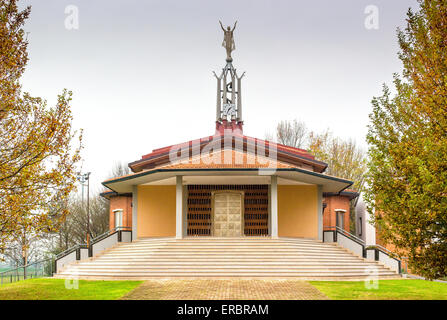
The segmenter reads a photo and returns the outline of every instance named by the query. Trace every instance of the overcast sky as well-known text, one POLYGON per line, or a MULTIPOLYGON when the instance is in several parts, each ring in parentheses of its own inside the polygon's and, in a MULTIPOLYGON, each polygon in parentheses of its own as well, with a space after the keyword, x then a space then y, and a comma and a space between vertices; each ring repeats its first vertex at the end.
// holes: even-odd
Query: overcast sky
POLYGON ((33 5, 31 15, 25 28, 29 35, 29 64, 22 81, 24 90, 47 99, 53 106, 57 96, 65 87, 73 91, 74 127, 84 129, 83 171, 92 171, 92 187, 97 189, 116 161, 128 162, 136 160, 153 149, 213 134, 215 125, 215 80, 211 71, 219 71, 225 64, 225 49, 221 46, 223 35, 218 23, 219 19, 227 26, 238 20, 235 36, 234 66, 241 72, 247 71, 243 81, 244 134, 264 139, 266 132, 273 131, 277 122, 284 119, 297 119, 305 122, 310 130, 322 131, 329 127, 337 136, 354 139, 366 148, 365 138, 372 97, 380 95, 383 82, 390 84, 393 72, 400 72, 402 68, 397 56, 398 50, 396 28, 405 24, 405 16, 409 7, 417 8, 417 0, 289 0, 225 0, 150 0, 26 0, 21 3, 33 5), (66 7, 75 5, 79 13, 79 29, 66 29, 66 7), (364 10, 371 4, 379 9, 378 29, 366 29, 364 20, 371 15, 364 10))

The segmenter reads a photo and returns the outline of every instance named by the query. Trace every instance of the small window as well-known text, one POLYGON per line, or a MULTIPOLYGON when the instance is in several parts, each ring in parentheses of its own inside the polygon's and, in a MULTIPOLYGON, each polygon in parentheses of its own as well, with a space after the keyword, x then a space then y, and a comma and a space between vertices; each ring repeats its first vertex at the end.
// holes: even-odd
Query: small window
POLYGON ((344 212, 342 211, 337 211, 336 214, 336 226, 344 230, 344 212))
POLYGON ((361 237, 363 233, 363 224, 362 217, 359 217, 359 237, 361 237))
POLYGON ((363 229, 362 218, 363 217, 359 217, 359 227, 358 231, 359 230, 358 234, 361 238, 363 232, 362 227, 363 229))
POLYGON ((115 228, 118 229, 122 227, 123 227, 123 210, 121 209, 117 209, 119 210, 114 210, 115 218, 115 228))

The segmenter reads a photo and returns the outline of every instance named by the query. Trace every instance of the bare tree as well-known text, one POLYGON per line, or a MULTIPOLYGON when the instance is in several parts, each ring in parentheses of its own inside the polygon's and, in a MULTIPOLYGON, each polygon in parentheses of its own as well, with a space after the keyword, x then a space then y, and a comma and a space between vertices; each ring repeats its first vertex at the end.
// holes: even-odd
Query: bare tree
MULTIPOLYGON (((84 243, 85 239, 87 220, 87 216, 86 207, 80 196, 74 196, 70 201, 68 208, 69 213, 64 222, 60 225, 59 232, 59 242, 57 245, 56 251, 61 251, 77 244, 84 243)), ((102 234, 108 230, 109 226, 109 202, 97 193, 90 198, 90 234, 92 238, 94 238, 102 234)))
POLYGON ((126 175, 131 173, 131 171, 127 164, 126 164, 122 162, 115 162, 111 170, 108 175, 108 179, 110 179, 126 175))
POLYGON ((8 244, 7 248, 3 252, 4 257, 13 265, 17 267, 26 265, 33 262, 43 259, 47 253, 47 249, 52 235, 48 233, 37 233, 24 225, 20 232, 17 232, 14 237, 8 244))
MULTIPOLYGON (((59 241, 53 249, 54 252, 59 252, 69 248, 77 244, 84 243, 85 239, 87 220, 87 216, 86 207, 79 195, 75 195, 71 197, 68 206, 69 213, 64 221, 60 225, 58 236, 59 241)), ((90 199, 90 234, 91 238, 94 238, 109 230, 109 215, 110 205, 108 200, 100 196, 99 192, 94 192, 90 199)), ((131 172, 129 168, 126 164, 120 162, 116 162, 109 173, 107 177, 109 179, 125 175, 131 172)))
MULTIPOLYGON (((297 148, 306 148, 308 143, 307 136, 308 131, 304 122, 295 119, 291 121, 287 120, 282 121, 277 124, 276 133, 276 141, 281 144, 297 148)), ((273 141, 273 135, 267 132, 266 136, 266 140, 273 141)))

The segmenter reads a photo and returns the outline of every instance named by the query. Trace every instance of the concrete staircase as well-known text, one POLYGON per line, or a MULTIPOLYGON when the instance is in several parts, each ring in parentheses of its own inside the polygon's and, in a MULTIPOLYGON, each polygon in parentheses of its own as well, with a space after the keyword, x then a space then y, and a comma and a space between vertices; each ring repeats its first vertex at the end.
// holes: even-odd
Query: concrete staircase
POLYGON ((138 240, 131 243, 121 243, 96 257, 69 265, 64 270, 60 270, 55 277, 60 278, 67 278, 78 277, 82 279, 140 279, 163 278, 223 278, 230 277, 253 278, 287 278, 292 277, 306 279, 363 279, 372 275, 377 275, 381 278, 396 278, 400 275, 376 262, 368 262, 363 259, 352 254, 335 244, 323 243, 316 240, 282 238, 278 239, 260 238, 208 238, 203 237, 178 240, 171 238, 145 239, 138 240))

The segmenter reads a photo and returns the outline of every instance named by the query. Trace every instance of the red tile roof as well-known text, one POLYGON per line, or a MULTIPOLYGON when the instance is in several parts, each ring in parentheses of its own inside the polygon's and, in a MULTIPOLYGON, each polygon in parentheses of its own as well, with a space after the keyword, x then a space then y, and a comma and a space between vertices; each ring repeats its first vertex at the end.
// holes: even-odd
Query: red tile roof
MULTIPOLYGON (((235 130, 231 136, 232 138, 232 148, 235 149, 236 141, 243 144, 243 151, 248 153, 251 151, 247 147, 248 145, 255 146, 264 146, 267 151, 271 146, 275 148, 279 161, 280 160, 284 163, 289 163, 298 168, 302 163, 312 166, 315 171, 322 172, 326 169, 327 164, 323 162, 315 160, 314 156, 304 149, 296 148, 247 136, 240 134, 235 130)), ((183 146, 190 148, 194 146, 200 146, 200 148, 211 142, 220 142, 223 146, 227 136, 219 132, 218 131, 215 135, 185 142, 180 144, 167 146, 161 148, 155 149, 150 153, 142 156, 142 158, 129 164, 130 168, 135 172, 141 171, 146 168, 152 168, 160 166, 170 162, 169 157, 170 151, 183 146)))

